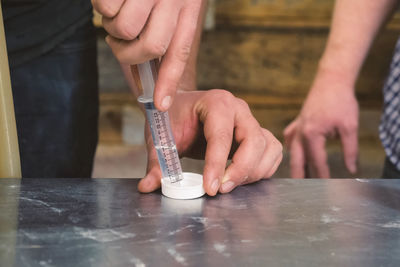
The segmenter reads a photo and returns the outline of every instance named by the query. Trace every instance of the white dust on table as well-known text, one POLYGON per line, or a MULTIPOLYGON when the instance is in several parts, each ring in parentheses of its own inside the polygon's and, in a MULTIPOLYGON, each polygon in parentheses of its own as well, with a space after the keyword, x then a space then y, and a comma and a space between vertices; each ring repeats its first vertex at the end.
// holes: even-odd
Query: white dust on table
POLYGON ((36 204, 39 205, 47 207, 53 211, 58 213, 62 213, 62 211, 64 210, 53 207, 49 204, 43 201, 29 198, 25 197, 20 197, 21 200, 23 200, 31 202, 36 204))
POLYGON ((112 229, 97 229, 93 230, 89 229, 84 229, 76 227, 75 228, 76 232, 81 236, 85 238, 94 240, 102 243, 106 242, 110 242, 125 239, 133 238, 137 235, 133 233, 125 233, 112 229))
POLYGON ((225 229, 225 227, 217 221, 216 223, 215 220, 211 221, 211 220, 205 217, 191 217, 191 219, 198 223, 202 224, 203 225, 203 229, 197 231, 197 233, 202 233, 208 231, 212 229, 219 228, 225 229))
POLYGON ((340 222, 340 220, 328 214, 322 214, 321 217, 321 222, 325 224, 334 223, 340 222))
POLYGON ((214 243, 214 245, 213 245, 215 250, 219 253, 225 256, 226 257, 230 257, 231 255, 230 253, 226 252, 227 247, 226 246, 225 244, 219 243, 214 243))
POLYGON ((42 261, 44 260, 39 261, 39 265, 44 267, 48 267, 53 266, 52 264, 52 260, 50 259, 47 261, 42 261))
POLYGON ((167 250, 170 255, 175 259, 175 261, 185 266, 187 266, 187 264, 186 260, 181 254, 177 252, 175 248, 170 248, 167 250))
POLYGON ((307 238, 309 242, 318 242, 322 241, 329 240, 329 236, 325 233, 323 233, 313 236, 308 236, 307 238))
POLYGON ((176 230, 172 231, 171 231, 167 234, 170 236, 172 236, 187 229, 195 228, 197 226, 193 225, 189 225, 185 226, 176 230))
POLYGON ((204 217, 191 217, 191 219, 192 219, 196 222, 201 223, 205 226, 207 226, 208 222, 208 218, 204 217))
POLYGON ((341 208, 334 206, 330 208, 332 209, 331 210, 335 212, 337 212, 341 210, 341 208))
POLYGON ((130 259, 130 263, 134 264, 135 266, 136 267, 146 267, 145 263, 140 259, 136 257, 130 259))
POLYGON ((400 219, 399 221, 395 221, 389 222, 382 224, 378 224, 378 226, 385 228, 389 228, 400 229, 400 219))

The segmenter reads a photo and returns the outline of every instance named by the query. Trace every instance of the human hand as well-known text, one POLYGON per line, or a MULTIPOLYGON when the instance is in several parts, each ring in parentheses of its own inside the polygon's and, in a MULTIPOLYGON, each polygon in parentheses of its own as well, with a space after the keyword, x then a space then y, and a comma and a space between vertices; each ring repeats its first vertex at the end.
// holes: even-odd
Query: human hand
POLYGON ((303 178, 307 176, 325 178, 329 178, 330 174, 325 147, 326 140, 339 134, 341 141, 345 164, 350 173, 355 173, 357 170, 356 164, 358 151, 358 115, 359 113, 358 104, 354 94, 354 89, 352 85, 345 83, 341 77, 330 73, 322 73, 317 76, 298 117, 284 130, 285 142, 290 152, 290 160, 291 176, 294 178, 303 178))
MULTIPOLYGON (((238 185, 255 182, 261 179, 270 177, 277 169, 282 159, 282 145, 270 132, 262 128, 253 116, 247 104, 242 100, 235 97, 229 92, 222 90, 209 90, 211 91, 178 92, 174 103, 169 111, 171 123, 178 150, 181 156, 196 158, 205 158, 205 164, 203 176, 204 180, 204 188, 208 195, 213 196, 218 192, 227 193, 231 191, 238 185), (232 162, 226 169, 227 159, 232 154, 232 162)), ((151 192, 160 187, 161 179, 161 173, 156 153, 150 134, 149 126, 146 126, 146 135, 148 155, 147 174, 140 182, 138 187, 140 192, 151 192)))
POLYGON ((159 71, 158 78, 155 86, 154 99, 155 106, 162 111, 167 110, 173 101, 177 88, 190 56, 192 45, 196 32, 200 12, 203 0, 92 0, 93 7, 103 16, 103 25, 109 35, 106 39, 114 54, 121 63, 125 64, 134 65, 142 63, 149 60, 163 56, 159 71))

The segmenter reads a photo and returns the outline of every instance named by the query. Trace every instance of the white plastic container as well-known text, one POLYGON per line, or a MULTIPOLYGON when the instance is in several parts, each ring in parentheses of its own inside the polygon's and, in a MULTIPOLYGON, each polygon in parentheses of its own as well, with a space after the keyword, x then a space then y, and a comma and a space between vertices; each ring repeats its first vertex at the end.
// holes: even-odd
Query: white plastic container
POLYGON ((181 181, 176 183, 172 183, 168 178, 162 178, 161 183, 162 194, 167 197, 174 199, 193 199, 198 198, 204 195, 205 193, 203 186, 203 176, 200 174, 185 172, 183 174, 184 179, 181 181))

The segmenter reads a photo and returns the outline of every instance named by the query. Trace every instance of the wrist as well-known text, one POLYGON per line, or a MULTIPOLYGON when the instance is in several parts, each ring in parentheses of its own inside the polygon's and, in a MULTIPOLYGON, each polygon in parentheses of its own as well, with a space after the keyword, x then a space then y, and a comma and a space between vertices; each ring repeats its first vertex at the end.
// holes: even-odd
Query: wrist
POLYGON ((339 62, 329 61, 322 59, 319 63, 315 80, 320 79, 326 80, 335 84, 339 84, 344 87, 349 87, 354 88, 357 80, 359 71, 357 69, 351 68, 339 62))
POLYGON ((340 83, 352 87, 354 87, 358 77, 361 68, 363 63, 363 56, 353 53, 348 49, 339 45, 337 46, 330 44, 327 48, 324 54, 321 58, 318 65, 318 75, 327 76, 334 78, 337 78, 340 83))

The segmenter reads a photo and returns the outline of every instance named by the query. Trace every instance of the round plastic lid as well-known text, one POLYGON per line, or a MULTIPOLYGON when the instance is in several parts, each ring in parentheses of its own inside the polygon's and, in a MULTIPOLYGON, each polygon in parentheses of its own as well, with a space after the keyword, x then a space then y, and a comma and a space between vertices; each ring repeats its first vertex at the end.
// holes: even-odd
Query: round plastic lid
POLYGON ((184 179, 179 182, 173 183, 167 178, 162 178, 161 183, 162 194, 167 197, 175 199, 191 199, 198 198, 204 195, 205 193, 203 186, 203 176, 199 174, 194 173, 184 172, 183 175, 184 179))

